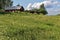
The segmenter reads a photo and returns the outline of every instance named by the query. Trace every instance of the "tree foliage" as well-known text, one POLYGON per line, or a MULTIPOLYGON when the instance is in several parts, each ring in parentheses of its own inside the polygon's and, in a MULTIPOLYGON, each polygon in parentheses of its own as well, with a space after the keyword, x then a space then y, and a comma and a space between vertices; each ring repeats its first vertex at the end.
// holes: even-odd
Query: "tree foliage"
POLYGON ((43 3, 40 7, 41 8, 37 11, 41 11, 39 12, 45 15, 48 14, 47 10, 45 8, 43 3))
POLYGON ((41 4, 39 9, 35 8, 31 10, 39 14, 41 13, 45 15, 48 14, 47 10, 45 8, 44 4, 41 4))
POLYGON ((18 6, 22 6, 19 4, 15 5, 18 6))
POLYGON ((14 1, 8 0, 0 0, 0 9, 2 9, 6 7, 12 6, 13 2, 14 1))

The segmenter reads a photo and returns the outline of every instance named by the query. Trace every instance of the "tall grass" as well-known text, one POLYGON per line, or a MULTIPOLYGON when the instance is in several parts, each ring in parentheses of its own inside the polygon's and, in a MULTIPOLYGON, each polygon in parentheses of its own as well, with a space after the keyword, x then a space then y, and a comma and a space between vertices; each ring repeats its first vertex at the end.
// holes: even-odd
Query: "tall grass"
POLYGON ((44 15, 32 14, 25 12, 22 12, 18 13, 11 13, 3 15, 4 14, 0 14, 0 40, 60 40, 60 16, 48 16, 44 15))

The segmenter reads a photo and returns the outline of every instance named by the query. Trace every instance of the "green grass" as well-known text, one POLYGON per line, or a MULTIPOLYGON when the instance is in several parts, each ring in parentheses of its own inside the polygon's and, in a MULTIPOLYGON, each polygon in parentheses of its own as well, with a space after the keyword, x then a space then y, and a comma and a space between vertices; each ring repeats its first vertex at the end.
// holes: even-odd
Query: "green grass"
POLYGON ((60 16, 49 16, 43 15, 33 14, 27 13, 21 12, 23 13, 16 13, 4 14, 0 14, 0 40, 60 40, 60 16))

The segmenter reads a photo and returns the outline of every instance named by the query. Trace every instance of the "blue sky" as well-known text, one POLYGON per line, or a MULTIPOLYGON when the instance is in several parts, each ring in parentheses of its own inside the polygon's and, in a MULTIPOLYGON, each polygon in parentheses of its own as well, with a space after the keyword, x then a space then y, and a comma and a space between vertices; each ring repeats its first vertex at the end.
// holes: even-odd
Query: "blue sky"
MULTIPOLYGON (((18 4, 22 5, 25 9, 30 3, 32 4, 36 3, 34 4, 39 3, 44 3, 47 11, 48 11, 49 15, 55 15, 60 13, 60 0, 13 0, 13 4, 14 6, 18 4)), ((35 6, 36 6, 36 5, 35 4, 35 6)))
POLYGON ((23 5, 21 6, 28 7, 26 6, 30 3, 34 4, 32 3, 38 2, 42 2, 44 0, 12 0, 15 2, 13 4, 14 6, 18 4, 23 5))

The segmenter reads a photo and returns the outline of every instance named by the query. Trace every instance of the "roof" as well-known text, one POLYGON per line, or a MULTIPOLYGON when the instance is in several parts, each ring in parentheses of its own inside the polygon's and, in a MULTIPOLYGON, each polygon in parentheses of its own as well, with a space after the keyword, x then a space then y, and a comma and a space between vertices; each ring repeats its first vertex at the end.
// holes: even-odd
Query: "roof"
POLYGON ((6 7, 5 10, 8 10, 19 9, 22 7, 20 6, 13 6, 11 7, 6 7))

